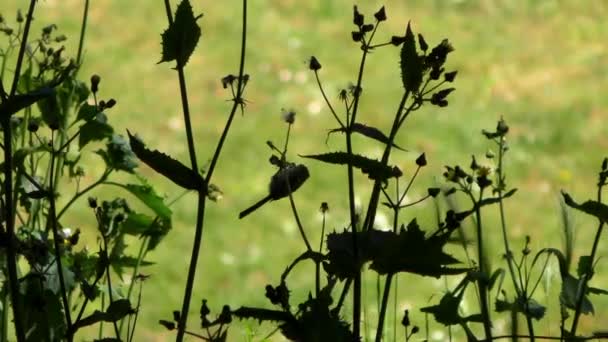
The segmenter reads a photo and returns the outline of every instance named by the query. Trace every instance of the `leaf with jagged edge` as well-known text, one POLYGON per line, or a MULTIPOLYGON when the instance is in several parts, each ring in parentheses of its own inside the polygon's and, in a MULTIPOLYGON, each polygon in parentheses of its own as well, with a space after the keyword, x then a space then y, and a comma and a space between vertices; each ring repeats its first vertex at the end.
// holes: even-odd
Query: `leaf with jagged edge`
POLYGON ((198 173, 187 167, 180 162, 165 154, 156 150, 151 150, 147 149, 144 143, 138 138, 134 136, 127 130, 131 147, 131 148, 137 157, 147 165, 176 184, 188 190, 199 190, 203 189, 204 181, 203 177, 198 173))
POLYGON ((364 156, 353 154, 349 154, 345 152, 333 152, 331 153, 312 155, 300 155, 300 157, 313 159, 333 164, 350 165, 360 170, 365 174, 367 174, 370 179, 384 181, 390 178, 402 175, 401 172, 396 166, 392 167, 377 160, 371 159, 364 156))
POLYGON ((404 88, 408 91, 417 92, 422 82, 423 72, 423 67, 422 62, 416 51, 416 40, 408 21, 408 24, 404 41, 400 54, 400 65, 402 81, 404 88))
MULTIPOLYGON (((351 126, 351 131, 388 145, 390 143, 390 139, 380 130, 374 127, 359 123, 353 123, 351 126)), ((340 127, 342 128, 338 128, 330 130, 328 134, 339 132, 345 133, 349 128, 344 127, 340 127)), ((393 142, 391 145, 399 150, 407 152, 407 150, 403 149, 393 142)))
POLYGON ((177 68, 181 68, 185 66, 194 50, 201 35, 201 29, 196 22, 203 15, 194 16, 189 0, 182 0, 178 6, 176 11, 174 20, 162 34, 162 59, 157 63, 167 62, 175 60, 177 63, 177 68))
POLYGON ((563 191, 562 190, 562 195, 566 204, 571 207, 579 210, 590 215, 594 216, 604 223, 608 223, 608 205, 595 201, 589 200, 581 204, 576 203, 571 197, 570 195, 563 191))
POLYGON ((25 94, 14 95, 9 97, 3 101, 0 105, 0 117, 9 117, 14 114, 25 108, 30 106, 35 103, 43 99, 48 98, 56 93, 52 87, 42 87, 42 88, 29 92, 25 94))

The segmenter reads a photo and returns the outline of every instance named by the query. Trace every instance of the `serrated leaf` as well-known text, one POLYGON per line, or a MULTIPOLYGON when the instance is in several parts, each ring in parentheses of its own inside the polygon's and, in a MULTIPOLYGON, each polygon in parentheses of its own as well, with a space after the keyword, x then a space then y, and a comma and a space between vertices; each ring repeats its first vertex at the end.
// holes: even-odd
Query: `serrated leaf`
MULTIPOLYGON (((353 123, 351 126, 351 130, 354 132, 383 143, 388 145, 390 143, 390 139, 380 130, 374 127, 369 126, 359 123, 353 123)), ((347 131, 347 127, 341 128, 329 130, 329 134, 337 132, 341 132, 343 133, 347 131)), ((400 147, 393 142, 392 146, 400 150, 408 152, 408 151, 400 147)))
POLYGON ((106 310, 106 314, 105 321, 110 322, 115 322, 121 319, 127 315, 133 312, 133 308, 132 308, 129 299, 120 299, 111 303, 106 310))
POLYGON ((164 32, 161 36, 162 38, 162 57, 159 63, 173 61, 174 59, 177 63, 177 68, 181 68, 185 66, 196 46, 201 35, 201 29, 196 22, 202 15, 195 17, 191 6, 189 0, 182 0, 178 6, 176 11, 174 20, 164 32))
POLYGON ((144 214, 136 213, 130 213, 121 227, 122 232, 129 235, 142 236, 146 236, 150 238, 147 247, 147 251, 153 250, 162 239, 172 228, 171 220, 164 219, 159 217, 154 218, 144 214))
POLYGON ((345 152, 335 152, 316 155, 300 155, 301 157, 313 159, 333 164, 350 165, 360 170, 365 174, 367 174, 370 179, 384 181, 401 173, 401 172, 396 166, 392 167, 384 164, 377 160, 372 159, 359 155, 353 154, 349 154, 345 152))
POLYGON ((562 194, 564 198, 564 202, 571 207, 579 210, 590 215, 594 216, 604 223, 608 223, 608 206, 602 203, 595 201, 589 200, 581 204, 576 203, 571 197, 570 195, 562 191, 562 194))
POLYGON ((588 256, 580 256, 577 269, 577 273, 580 278, 584 275, 591 276, 593 272, 592 265, 591 256, 586 255, 588 256))
POLYGON ((176 184, 186 189, 193 190, 200 190, 204 189, 204 179, 200 174, 187 167, 180 162, 165 154, 156 150, 150 150, 146 148, 144 144, 140 139, 135 137, 128 132, 130 144, 133 151, 137 157, 150 167, 176 184))
POLYGON ((54 89, 50 87, 44 87, 25 94, 17 94, 9 97, 0 104, 0 117, 6 118, 18 112, 23 109, 28 107, 37 102, 43 99, 50 97, 54 95, 54 89))
POLYGON ((416 49, 416 40, 408 21, 406 33, 400 55, 400 65, 402 81, 404 88, 408 91, 417 92, 422 82, 423 72, 423 66, 419 56, 418 55, 416 49))

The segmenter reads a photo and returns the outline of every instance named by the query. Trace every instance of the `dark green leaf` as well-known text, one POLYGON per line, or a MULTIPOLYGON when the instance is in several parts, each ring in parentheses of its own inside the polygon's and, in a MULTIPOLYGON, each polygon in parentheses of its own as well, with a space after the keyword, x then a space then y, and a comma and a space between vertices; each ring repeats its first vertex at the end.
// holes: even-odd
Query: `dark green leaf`
POLYGON ((193 13, 189 0, 182 0, 177 8, 174 21, 169 26, 162 35, 162 57, 160 63, 176 60, 178 68, 184 67, 195 48, 201 35, 201 29, 196 22, 202 15, 195 17, 193 13))
POLYGON ((96 119, 85 122, 84 124, 80 126, 79 141, 79 148, 81 149, 85 146, 92 141, 99 141, 108 138, 112 137, 113 132, 113 128, 107 122, 105 116, 101 117, 99 115, 96 119))
POLYGON ((570 195, 562 191, 562 194, 564 198, 564 202, 569 206, 596 217, 601 221, 608 224, 608 206, 602 203, 596 201, 588 200, 582 204, 578 204, 572 199, 570 195))
POLYGON ((87 104, 89 103, 84 103, 79 109, 77 116, 77 120, 89 121, 93 119, 98 113, 97 107, 92 105, 87 104))
POLYGON ((409 23, 408 24, 406 33, 400 55, 400 65, 402 81, 404 88, 408 91, 417 92, 422 82, 423 70, 423 66, 419 56, 418 55, 416 49, 416 40, 409 23))
POLYGON ((127 315, 134 312, 133 308, 132 308, 129 299, 120 299, 115 301, 110 304, 106 311, 106 316, 104 320, 107 322, 115 322, 121 319, 127 315))
MULTIPOLYGON (((577 300, 577 294, 581 285, 580 280, 569 274, 562 276, 562 287, 560 295, 560 302, 570 309, 575 311, 577 300)), ((593 305, 589 299, 587 295, 584 295, 581 307, 581 313, 586 314, 594 314, 594 309, 593 305)))
POLYGON ((45 98, 50 97, 54 95, 54 89, 49 87, 44 87, 25 94, 17 94, 9 97, 0 104, 0 117, 4 118, 8 117, 33 104, 45 98))
POLYGON ((176 184, 186 189, 193 190, 199 190, 204 189, 204 179, 200 174, 187 167, 180 162, 165 154, 156 150, 151 150, 147 149, 142 141, 128 132, 131 147, 136 156, 150 167, 176 184))
POLYGON ((398 176, 401 172, 397 167, 391 167, 380 162, 380 161, 372 159, 359 155, 351 155, 345 152, 335 152, 316 155, 300 155, 301 157, 313 159, 333 164, 350 165, 362 171, 363 173, 368 175, 370 179, 384 181, 392 177, 398 176))
POLYGON ((577 272, 578 276, 581 277, 584 275, 586 275, 590 278, 593 273, 591 256, 581 256, 578 263, 577 272))
MULTIPOLYGON (((353 123, 350 129, 354 132, 362 135, 385 144, 389 144, 390 140, 382 131, 374 127, 368 126, 358 123, 353 123)), ((329 133, 341 132, 343 133, 347 131, 346 127, 340 128, 330 130, 329 133)), ((400 147, 393 142, 392 146, 400 150, 408 152, 408 151, 400 147)))
POLYGON ((456 296, 448 291, 441 299, 439 304, 437 305, 425 307, 420 309, 423 312, 432 314, 437 322, 447 326, 459 324, 463 322, 463 318, 459 316, 458 310, 460 303, 462 299, 462 294, 456 296))

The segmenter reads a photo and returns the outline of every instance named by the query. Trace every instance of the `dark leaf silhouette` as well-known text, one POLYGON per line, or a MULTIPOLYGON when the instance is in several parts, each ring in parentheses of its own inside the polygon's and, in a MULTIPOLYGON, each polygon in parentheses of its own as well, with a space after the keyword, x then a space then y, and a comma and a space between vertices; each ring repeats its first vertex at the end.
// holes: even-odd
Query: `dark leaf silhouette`
POLYGON ((176 60, 178 68, 184 67, 194 50, 201 35, 201 29, 196 22, 202 15, 194 16, 189 0, 182 0, 177 8, 174 21, 162 35, 162 57, 160 63, 176 60))
POLYGON ((112 126, 108 124, 106 116, 100 113, 99 115, 80 126, 79 143, 79 148, 81 149, 89 143, 93 141, 99 141, 108 138, 112 137, 114 131, 113 130, 112 126))
POLYGON ((75 331, 80 328, 92 325, 101 322, 116 322, 123 318, 127 315, 135 312, 130 303, 128 299, 120 299, 111 303, 106 311, 104 312, 97 310, 92 314, 74 323, 73 327, 75 331))
POLYGON ((570 195, 562 191, 562 195, 564 198, 564 202, 569 206, 576 209, 588 214, 594 216, 604 223, 608 223, 608 206, 602 203, 595 201, 589 200, 581 204, 576 203, 571 197, 570 195))
POLYGON ((44 87, 25 94, 17 94, 9 97, 0 104, 0 117, 4 118, 8 117, 33 104, 43 99, 54 95, 54 89, 50 87, 44 87))
POLYGON ((406 33, 400 55, 400 65, 402 81, 404 88, 408 91, 417 92, 422 82, 423 70, 423 65, 416 51, 416 40, 409 23, 408 24, 406 33))
MULTIPOLYGON (((382 131, 374 127, 369 126, 359 123, 353 123, 350 128, 352 132, 358 133, 362 135, 375 140, 381 142, 385 144, 389 144, 390 140, 382 131)), ((345 127, 337 128, 329 131, 329 134, 337 132, 341 132, 344 133, 349 129, 345 127)), ((400 147, 393 142, 392 146, 400 150, 408 152, 408 151, 400 147)))
POLYGON ((135 196, 147 206, 158 216, 166 220, 170 220, 171 216, 171 211, 168 206, 164 203, 163 198, 158 195, 151 186, 145 185, 128 184, 124 185, 120 184, 115 184, 125 189, 135 196))
POLYGON ((182 164, 182 163, 163 153, 156 150, 151 150, 147 149, 142 141, 128 132, 131 147, 136 156, 147 165, 172 181, 176 184, 186 189, 193 190, 200 190, 204 189, 204 180, 202 176, 196 172, 182 164))
POLYGON ((443 246, 447 243, 451 232, 436 234, 426 238, 424 232, 422 232, 414 219, 406 228, 402 227, 398 233, 374 230, 356 233, 360 259, 357 264, 354 260, 354 254, 352 250, 352 232, 333 233, 328 235, 327 239, 328 257, 329 263, 324 265, 327 272, 333 274, 342 279, 352 277, 364 263, 371 262, 370 268, 381 274, 392 274, 400 272, 405 272, 438 278, 442 275, 452 275, 467 272, 469 268, 451 268, 446 266, 459 263, 459 261, 443 251, 443 246))
POLYGON ((362 171, 363 173, 368 175, 370 179, 383 181, 401 174, 401 171, 396 167, 391 167, 380 162, 380 161, 368 158, 360 155, 352 154, 352 155, 345 152, 335 152, 316 155, 300 155, 301 157, 313 159, 333 164, 350 165, 362 171))

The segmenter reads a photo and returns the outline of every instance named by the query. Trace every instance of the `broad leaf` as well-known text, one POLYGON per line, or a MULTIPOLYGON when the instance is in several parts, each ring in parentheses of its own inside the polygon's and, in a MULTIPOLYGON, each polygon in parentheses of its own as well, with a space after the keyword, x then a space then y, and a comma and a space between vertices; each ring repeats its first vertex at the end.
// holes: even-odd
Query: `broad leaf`
POLYGON ((162 57, 159 63, 176 60, 178 68, 184 67, 195 48, 201 35, 201 29, 196 22, 202 15, 195 17, 193 13, 189 0, 182 0, 178 6, 176 11, 174 20, 164 32, 161 36, 162 38, 162 57))
POLYGON ((99 112, 96 106, 88 104, 89 103, 84 103, 79 109, 77 116, 77 120, 89 121, 93 119, 99 112))
POLYGON ((142 141, 128 132, 130 144, 133 151, 137 156, 141 160, 147 165, 176 184, 186 189, 193 190, 199 190, 204 189, 204 179, 200 174, 187 167, 180 162, 165 154, 156 150, 151 150, 147 149, 142 141))
POLYGON ((384 181, 390 178, 399 176, 402 174, 398 167, 392 167, 384 164, 377 160, 371 159, 360 155, 352 154, 352 155, 345 152, 335 152, 316 155, 300 155, 301 157, 313 159, 333 164, 350 165, 362 171, 363 173, 368 175, 370 179, 384 181))
MULTIPOLYGON (((383 143, 388 145, 390 143, 390 139, 380 130, 374 127, 369 126, 359 123, 353 123, 351 126, 351 130, 354 132, 383 143)), ((344 128, 340 128, 329 130, 329 134, 333 133, 338 132, 344 133, 349 129, 345 127, 344 128)), ((408 152, 408 151, 400 147, 393 142, 392 146, 400 150, 408 152)))
POLYGON ((402 81, 404 88, 408 91, 417 92, 422 82, 423 72, 423 65, 421 60, 416 51, 416 40, 409 23, 408 24, 406 33, 400 55, 400 65, 402 81))
POLYGON ((566 204, 571 207, 579 210, 583 212, 596 217, 601 221, 608 224, 608 206, 602 203, 595 201, 589 200, 581 204, 576 203, 571 197, 570 195, 562 191, 562 195, 566 204))

